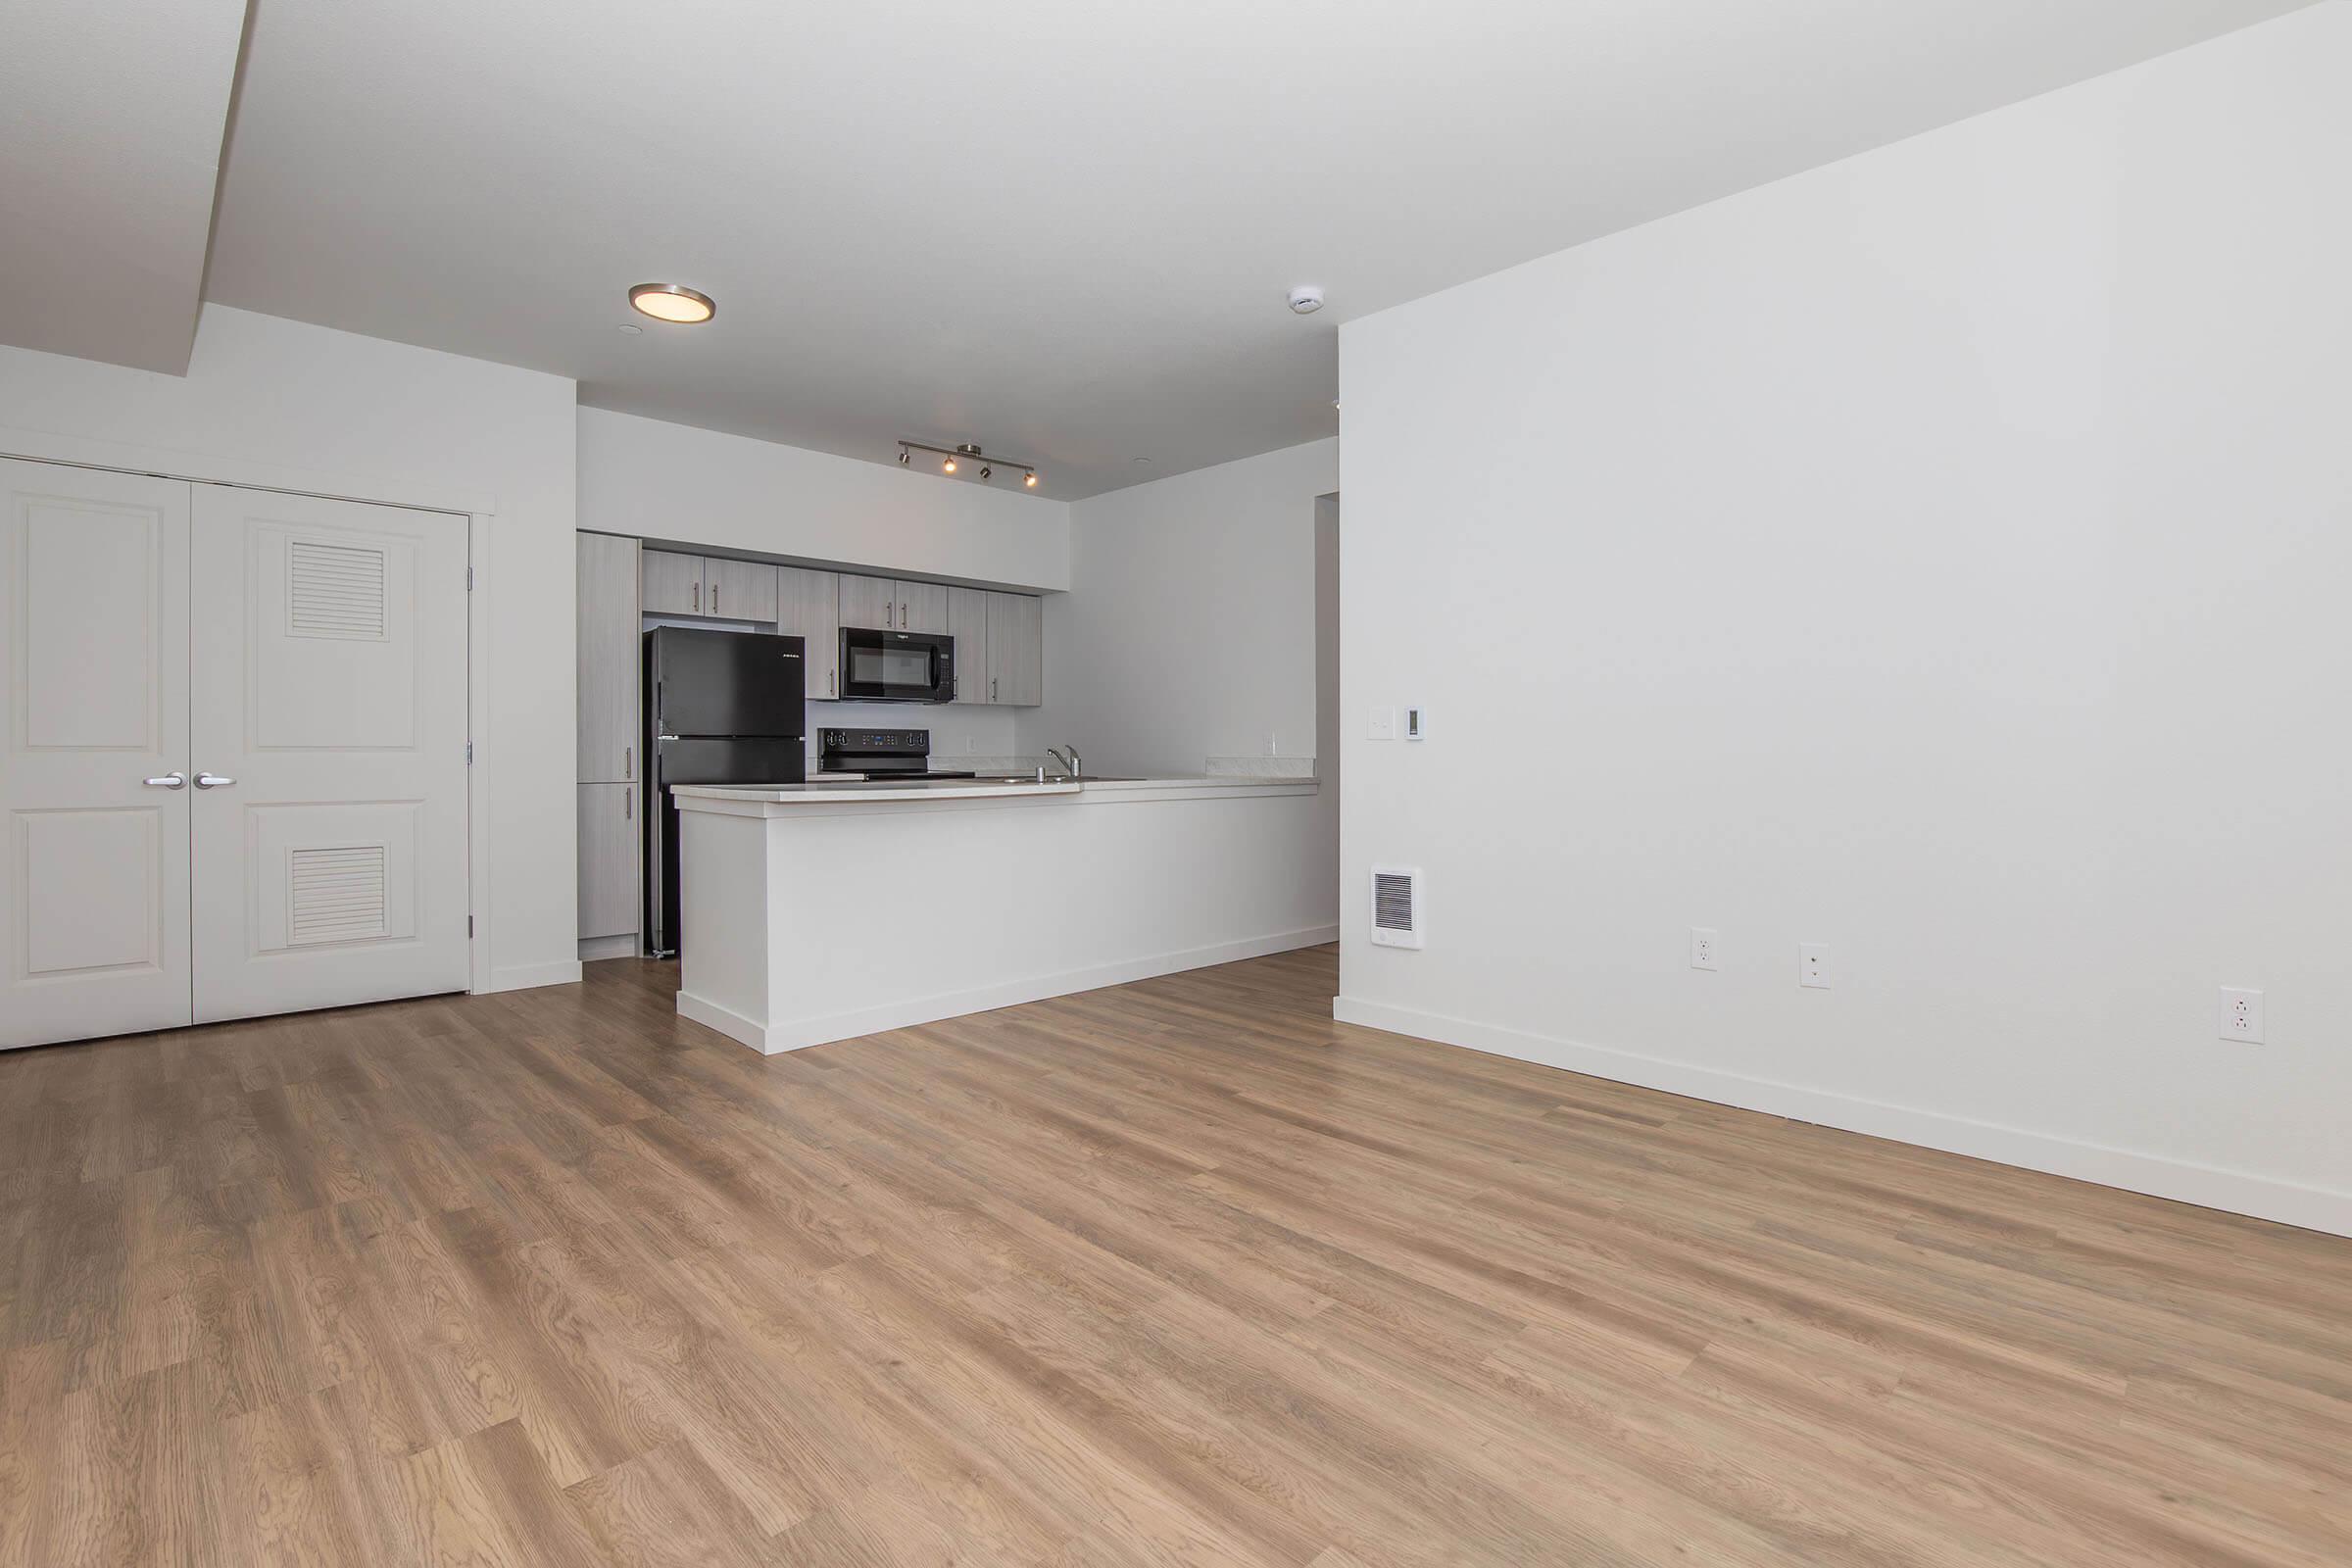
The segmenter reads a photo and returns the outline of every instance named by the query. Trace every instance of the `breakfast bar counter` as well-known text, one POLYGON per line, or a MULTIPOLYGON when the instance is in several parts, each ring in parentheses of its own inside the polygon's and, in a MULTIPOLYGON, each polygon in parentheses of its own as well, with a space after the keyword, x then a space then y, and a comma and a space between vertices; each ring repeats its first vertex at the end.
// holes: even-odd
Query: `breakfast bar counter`
POLYGON ((815 781, 768 787, 682 786, 673 790, 681 830, 682 968, 678 1011, 769 1054, 1335 940, 1327 892, 1336 873, 1315 781, 1218 777, 1135 779, 815 781))

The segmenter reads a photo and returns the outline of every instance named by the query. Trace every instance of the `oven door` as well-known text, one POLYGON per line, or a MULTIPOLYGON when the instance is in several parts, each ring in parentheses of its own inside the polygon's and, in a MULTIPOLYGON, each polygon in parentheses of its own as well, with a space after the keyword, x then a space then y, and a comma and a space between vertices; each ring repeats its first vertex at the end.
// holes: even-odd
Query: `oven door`
POLYGON ((941 703, 953 702, 956 693, 955 643, 953 636, 845 627, 841 631, 841 697, 848 701, 941 703))

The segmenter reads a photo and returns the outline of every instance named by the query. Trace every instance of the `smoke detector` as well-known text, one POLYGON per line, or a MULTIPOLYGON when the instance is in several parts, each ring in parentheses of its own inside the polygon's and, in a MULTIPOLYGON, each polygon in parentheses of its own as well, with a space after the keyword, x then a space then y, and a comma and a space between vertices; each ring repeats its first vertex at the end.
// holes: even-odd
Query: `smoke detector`
POLYGON ((1324 291, 1318 286, 1300 286, 1291 289, 1288 299, 1289 308, 1297 315, 1308 315, 1320 310, 1324 304, 1324 291))

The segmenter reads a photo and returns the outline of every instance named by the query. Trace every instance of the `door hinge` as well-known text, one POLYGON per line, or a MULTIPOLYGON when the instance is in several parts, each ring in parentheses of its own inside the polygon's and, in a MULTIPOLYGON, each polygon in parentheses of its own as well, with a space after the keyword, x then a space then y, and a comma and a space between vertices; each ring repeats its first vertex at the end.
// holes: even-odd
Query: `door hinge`
POLYGON ((466 746, 466 760, 468 766, 473 765, 474 758, 474 745, 469 739, 466 746))
POLYGON ((474 568, 469 564, 466 569, 466 588, 469 593, 474 590, 474 568))
POLYGON ((467 934, 470 939, 474 934, 474 917, 469 914, 467 918, 467 934))

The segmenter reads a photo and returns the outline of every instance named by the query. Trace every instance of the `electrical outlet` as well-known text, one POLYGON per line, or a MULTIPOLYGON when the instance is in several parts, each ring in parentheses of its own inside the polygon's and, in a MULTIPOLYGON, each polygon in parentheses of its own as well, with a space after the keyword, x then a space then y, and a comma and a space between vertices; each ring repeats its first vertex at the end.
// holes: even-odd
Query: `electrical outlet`
POLYGON ((1832 989, 1828 945, 1823 943, 1802 943, 1800 947, 1800 986, 1805 988, 1832 989))
POLYGON ((1368 738, 1375 740, 1394 740, 1396 735, 1396 710, 1392 706, 1376 706, 1371 709, 1369 715, 1368 738))
POLYGON ((1717 931, 1707 928, 1690 928, 1690 963, 1692 968, 1713 971, 1719 969, 1717 931))
POLYGON ((2220 992, 2220 1014, 2219 1033, 2221 1038, 2248 1043, 2263 1043, 2265 1039, 2264 994, 2261 990, 2222 988, 2220 992))

